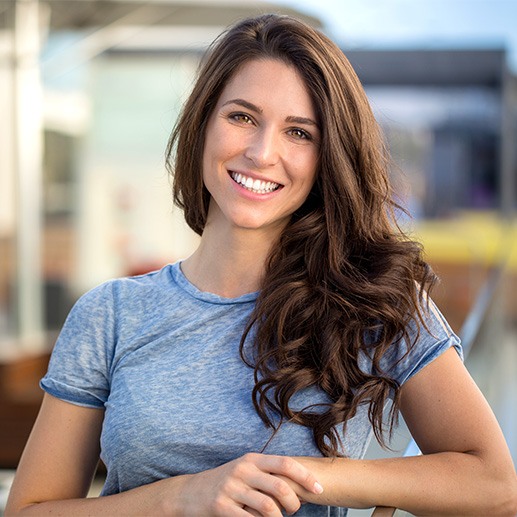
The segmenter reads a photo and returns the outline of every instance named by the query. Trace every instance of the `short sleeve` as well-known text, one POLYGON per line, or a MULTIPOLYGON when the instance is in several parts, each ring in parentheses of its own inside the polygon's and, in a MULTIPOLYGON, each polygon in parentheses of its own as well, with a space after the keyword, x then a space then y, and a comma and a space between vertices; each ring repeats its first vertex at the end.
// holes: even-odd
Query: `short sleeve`
POLYGON ((396 381, 400 386, 439 356, 453 346, 463 361, 463 353, 459 337, 452 330, 444 317, 431 299, 425 301, 422 310, 425 326, 417 319, 412 319, 407 328, 409 341, 412 345, 408 354, 408 343, 404 340, 394 343, 383 356, 380 363, 383 373, 396 381))
POLYGON ((110 369, 116 338, 112 284, 106 283, 90 291, 81 297, 74 306, 68 316, 53 349, 47 373, 40 382, 41 389, 58 398, 77 405, 93 408, 102 408, 107 399, 110 388, 110 369))

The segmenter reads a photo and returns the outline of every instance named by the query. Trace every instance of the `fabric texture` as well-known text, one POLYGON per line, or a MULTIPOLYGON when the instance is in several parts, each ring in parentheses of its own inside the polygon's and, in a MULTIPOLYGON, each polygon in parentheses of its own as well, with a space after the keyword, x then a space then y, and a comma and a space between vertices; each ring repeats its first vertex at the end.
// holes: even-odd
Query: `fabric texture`
MULTIPOLYGON (((101 457, 109 470, 102 495, 117 493, 167 477, 210 469, 250 452, 299 456, 321 456, 308 428, 286 422, 268 444, 271 433, 260 420, 252 405, 253 370, 244 364, 239 355, 240 338, 258 294, 254 293, 231 299, 200 291, 184 277, 179 262, 147 275, 110 281, 84 294, 72 309, 56 343, 46 376, 41 380, 41 387, 51 395, 80 406, 106 409, 101 439, 101 457)), ((422 329, 416 345, 408 356, 403 358, 405 347, 394 346, 382 364, 401 385, 453 345, 461 356, 460 342, 431 301, 427 324, 429 332, 422 329)), ((349 421, 344 439, 345 453, 352 458, 362 458, 372 435, 366 407, 361 407, 354 418, 349 421)), ((299 408, 328 400, 325 394, 315 387, 296 394, 291 406, 299 408)), ((346 516, 346 509, 303 505, 297 516, 346 516)), ((362 357, 362 369, 370 371, 371 365, 367 357, 362 357)), ((410 328, 410 334, 415 336, 416 328, 410 328)))

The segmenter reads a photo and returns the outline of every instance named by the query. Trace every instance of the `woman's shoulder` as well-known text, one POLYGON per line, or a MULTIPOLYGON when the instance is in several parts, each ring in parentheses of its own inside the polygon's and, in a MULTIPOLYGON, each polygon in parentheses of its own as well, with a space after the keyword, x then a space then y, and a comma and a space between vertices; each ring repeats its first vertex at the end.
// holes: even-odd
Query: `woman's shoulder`
POLYGON ((173 270, 176 264, 168 264, 158 270, 154 270, 146 273, 133 276, 126 276, 109 279, 88 290, 80 296, 77 304, 81 306, 88 305, 96 305, 101 304, 105 307, 111 305, 118 306, 137 301, 139 299, 145 300, 155 296, 163 296, 163 290, 169 291, 173 284, 172 279, 173 270))
MULTIPOLYGON (((460 340, 432 299, 425 295, 421 298, 420 315, 414 314, 406 326, 405 332, 392 342, 383 355, 379 363, 382 373, 394 379, 401 385, 452 346, 463 359, 463 354, 460 340)), ((362 368, 370 373, 374 373, 370 354, 365 353, 360 360, 362 368)))
POLYGON ((407 326, 407 335, 403 342, 395 346, 390 357, 393 371, 398 373, 398 380, 401 385, 450 348, 454 348, 463 360, 463 353, 460 340, 432 299, 424 296, 422 300, 421 318, 415 316, 407 326))

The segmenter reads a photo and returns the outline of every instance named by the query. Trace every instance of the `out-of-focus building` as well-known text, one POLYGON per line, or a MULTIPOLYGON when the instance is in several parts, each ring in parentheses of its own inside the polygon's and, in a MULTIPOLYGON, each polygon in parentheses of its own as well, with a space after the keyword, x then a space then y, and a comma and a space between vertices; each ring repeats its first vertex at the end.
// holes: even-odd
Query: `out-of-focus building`
POLYGON ((505 49, 442 49, 438 50, 391 50, 345 51, 361 78, 378 118, 386 132, 396 166, 400 168, 413 189, 407 203, 417 217, 446 217, 460 210, 478 209, 512 211, 516 197, 517 153, 514 146, 517 136, 517 78, 507 69, 507 57, 505 49))

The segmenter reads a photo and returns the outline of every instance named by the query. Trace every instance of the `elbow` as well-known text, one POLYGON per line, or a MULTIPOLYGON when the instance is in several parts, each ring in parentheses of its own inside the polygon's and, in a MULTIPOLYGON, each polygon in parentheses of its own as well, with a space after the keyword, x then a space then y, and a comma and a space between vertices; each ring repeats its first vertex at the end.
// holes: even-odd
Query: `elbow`
POLYGON ((471 509, 475 515, 484 515, 507 517, 517 517, 517 474, 510 455, 498 453, 491 454, 488 459, 478 456, 480 463, 476 475, 472 472, 473 476, 472 479, 475 483, 472 494, 477 494, 477 497, 473 498, 472 502, 476 501, 471 509))
POLYGON ((468 508, 464 514, 475 515, 509 517, 517 517, 517 475, 512 463, 503 461, 499 457, 497 461, 493 461, 488 464, 481 461, 481 467, 475 474, 473 471, 469 477, 472 482, 468 508))
POLYGON ((496 490, 494 490, 494 496, 492 499, 492 506, 490 515, 496 515, 504 517, 517 517, 517 476, 514 472, 512 476, 504 481, 499 481, 496 490))
POLYGON ((517 475, 514 474, 510 492, 511 492, 511 496, 509 498, 508 505, 508 509, 507 507, 508 512, 507 515, 511 515, 513 517, 517 516, 517 475))
POLYGON ((498 515, 502 517, 517 517, 517 496, 514 496, 506 498, 499 506, 497 512, 492 515, 498 515))

